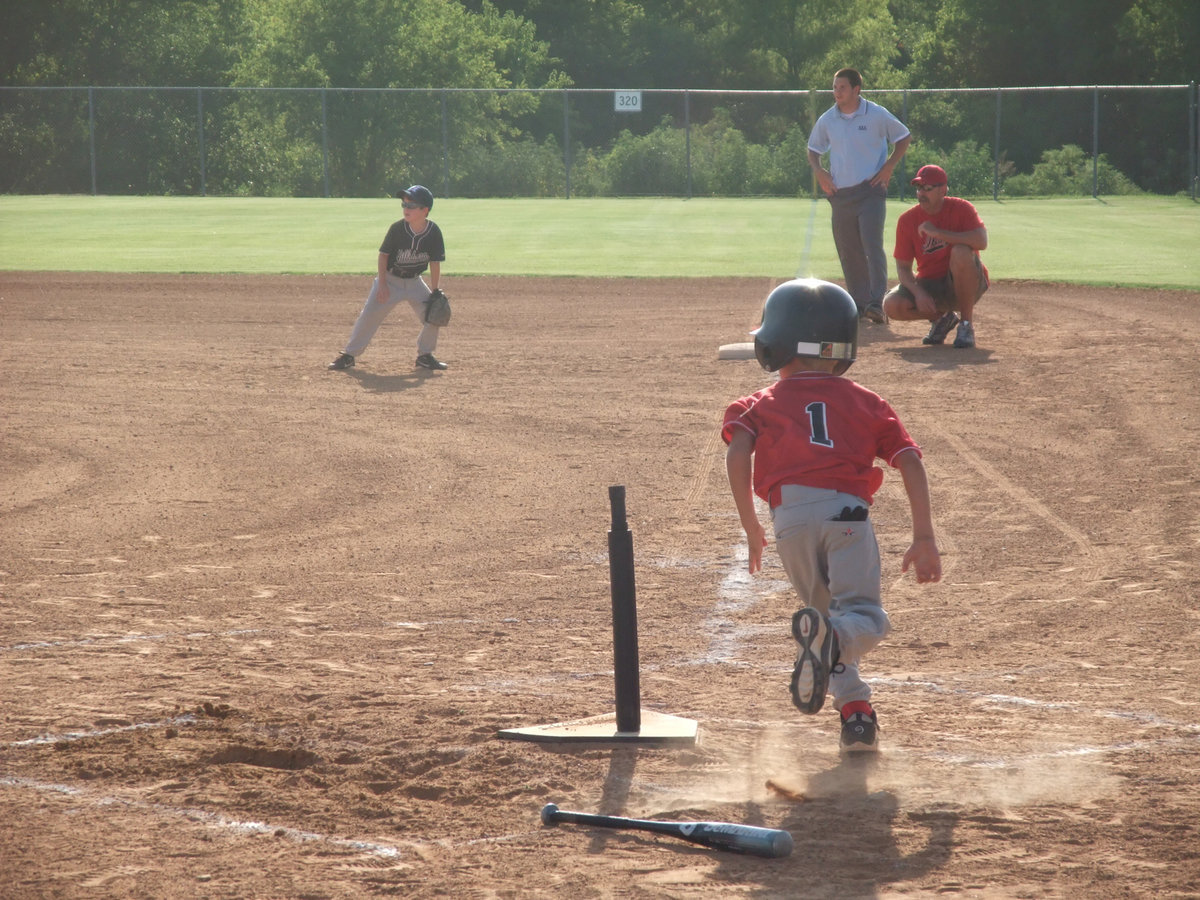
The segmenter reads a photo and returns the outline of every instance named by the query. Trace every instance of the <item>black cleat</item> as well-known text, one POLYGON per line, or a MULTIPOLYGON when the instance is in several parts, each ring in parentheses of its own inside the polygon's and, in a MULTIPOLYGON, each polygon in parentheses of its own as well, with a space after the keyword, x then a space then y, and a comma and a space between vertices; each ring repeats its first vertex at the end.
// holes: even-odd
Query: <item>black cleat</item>
POLYGON ((933 322, 929 332, 922 342, 927 345, 939 345, 943 344, 950 331, 958 324, 959 318, 956 312, 952 310, 933 322))
POLYGON ((843 717, 841 730, 840 743, 841 752, 845 754, 858 753, 872 753, 878 750, 878 725, 876 712, 872 709, 869 714, 860 711, 851 713, 843 717))
POLYGON ((417 357, 415 364, 418 367, 433 370, 444 370, 449 367, 444 363, 435 358, 432 353, 426 353, 417 357))
POLYGON ((327 366, 332 370, 344 370, 355 366, 355 359, 351 354, 343 353, 327 366))

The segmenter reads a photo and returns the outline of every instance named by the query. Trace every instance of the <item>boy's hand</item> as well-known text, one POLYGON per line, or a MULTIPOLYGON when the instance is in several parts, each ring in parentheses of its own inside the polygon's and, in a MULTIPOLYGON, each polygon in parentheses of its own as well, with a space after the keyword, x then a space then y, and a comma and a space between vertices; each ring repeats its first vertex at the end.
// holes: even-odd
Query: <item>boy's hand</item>
POLYGON ((749 572, 753 575, 762 570, 762 560, 764 548, 768 545, 765 530, 759 521, 755 520, 752 525, 746 528, 749 552, 749 572))
POLYGON ((922 538, 914 540, 903 557, 902 572, 906 573, 914 566, 918 583, 927 583, 940 581, 942 574, 940 555, 934 538, 922 538))

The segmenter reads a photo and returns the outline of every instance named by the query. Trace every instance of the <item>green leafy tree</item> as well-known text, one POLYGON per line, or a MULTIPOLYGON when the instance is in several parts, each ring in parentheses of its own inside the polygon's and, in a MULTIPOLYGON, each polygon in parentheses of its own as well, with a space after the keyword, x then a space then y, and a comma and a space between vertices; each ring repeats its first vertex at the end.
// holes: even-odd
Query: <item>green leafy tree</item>
MULTIPOLYGON (((513 13, 536 26, 538 38, 547 42, 552 53, 564 61, 564 68, 574 84, 588 88, 701 88, 715 86, 713 60, 706 34, 722 22, 727 12, 713 0, 660 0, 653 2, 614 0, 495 0, 496 7, 513 13)), ((486 1, 467 4, 473 8, 482 8, 486 1)))
MULTIPOLYGON (((239 4, 220 0, 183 0, 170 4, 108 0, 64 0, 54 3, 13 0, 6 4, 0 29, 1 63, 4 83, 43 86, 189 86, 221 84, 236 50, 239 25, 239 4)), ((103 193, 167 193, 196 191, 199 180, 197 101, 194 93, 102 90, 87 94, 8 94, 0 115, 0 190, 90 191, 88 124, 94 122, 98 189, 103 193), (52 131, 45 127, 47 118, 59 120, 52 131)))
POLYGON ((897 86, 901 81, 891 62, 895 54, 896 32, 886 0, 733 0, 725 5, 725 19, 722 32, 716 35, 716 58, 729 82, 741 87, 788 89, 795 90, 828 87, 836 70, 849 65, 862 71, 867 88, 897 86))
POLYGON ((1118 43, 1114 57, 1130 82, 1179 83, 1197 80, 1200 56, 1200 8, 1194 0, 1136 0, 1116 24, 1118 43))
POLYGON ((451 151, 497 144, 516 135, 511 123, 515 117, 532 114, 539 101, 535 93, 503 91, 511 88, 560 86, 564 80, 529 23, 484 3, 477 14, 445 0, 247 0, 247 47, 231 73, 236 85, 329 88, 323 98, 311 94, 305 106, 254 97, 240 102, 231 117, 228 172, 238 172, 238 161, 264 149, 282 166, 285 149, 300 146, 303 159, 316 160, 326 151, 320 145, 322 114, 328 131, 334 194, 376 196, 401 182, 420 180, 436 184, 443 151, 441 104, 453 102, 453 127, 446 136, 451 151), (441 88, 499 88, 495 93, 443 94, 441 88), (404 94, 353 91, 384 87, 428 89, 404 94), (257 142, 264 133, 274 138, 266 148, 257 142))
POLYGON ((1131 0, 1013 0, 1000 4, 990 0, 942 0, 933 30, 927 31, 914 49, 913 85, 974 87, 1110 83, 1121 81, 1121 74, 1112 66, 1118 42, 1116 27, 1131 0))
POLYGON ((903 73, 907 70, 913 61, 914 48, 919 45, 927 34, 932 31, 941 3, 929 3, 928 0, 889 0, 887 5, 896 29, 896 40, 892 64, 903 73))
POLYGON ((59 0, 50 4, 41 0, 7 0, 0 30, 0 64, 4 83, 28 85, 221 85, 238 47, 240 4, 229 0, 178 0, 172 3, 124 2, 117 0, 59 0))

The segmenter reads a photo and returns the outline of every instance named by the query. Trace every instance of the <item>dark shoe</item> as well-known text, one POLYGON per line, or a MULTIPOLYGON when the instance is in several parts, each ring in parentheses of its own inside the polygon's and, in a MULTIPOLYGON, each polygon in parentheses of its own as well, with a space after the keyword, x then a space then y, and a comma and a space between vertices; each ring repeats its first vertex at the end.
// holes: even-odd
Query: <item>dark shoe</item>
POLYGON ((959 324, 956 336, 953 345, 956 348, 975 348, 975 336, 972 323, 964 321, 959 324))
POLYGON ((877 324, 886 324, 888 320, 880 302, 873 302, 864 307, 861 311, 860 316, 865 319, 877 324))
POLYGON ((830 676, 838 661, 839 653, 837 636, 828 618, 812 607, 799 609, 792 617, 792 634, 800 646, 798 651, 790 686, 793 702, 798 709, 807 714, 814 714, 822 708, 828 689, 830 676))
POLYGON ((444 370, 448 368, 448 365, 436 359, 431 353, 419 355, 415 363, 417 367, 433 370, 444 370))
POLYGON ((350 368, 355 365, 355 358, 351 355, 344 353, 329 364, 328 368, 332 370, 342 370, 350 368))
POLYGON ((956 312, 950 311, 933 323, 928 334, 923 340, 923 344, 930 345, 942 345, 949 333, 960 320, 956 312))
MULTIPOLYGON (((878 725, 876 712, 866 703, 868 713, 860 710, 849 712, 843 708, 840 742, 841 753, 869 753, 876 752, 878 748, 878 725)), ((847 704, 853 706, 858 704, 847 704)))

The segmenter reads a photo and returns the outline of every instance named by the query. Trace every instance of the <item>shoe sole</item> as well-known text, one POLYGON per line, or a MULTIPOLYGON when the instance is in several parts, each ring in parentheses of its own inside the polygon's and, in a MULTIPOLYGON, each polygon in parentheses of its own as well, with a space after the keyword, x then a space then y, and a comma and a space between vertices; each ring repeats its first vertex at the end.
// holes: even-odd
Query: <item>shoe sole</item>
POLYGON ((888 320, 886 315, 881 311, 869 309, 864 309, 861 315, 861 317, 875 324, 886 324, 888 320))
POLYGON ((865 755, 879 753, 877 742, 868 744, 864 742, 856 742, 851 744, 842 744, 840 747, 840 752, 845 755, 865 755))
POLYGON ((793 614, 792 625, 793 636, 800 646, 791 679, 790 688, 794 705, 803 713, 814 714, 821 709, 826 700, 831 666, 824 661, 831 658, 833 635, 828 620, 812 607, 806 607, 793 614))
POLYGON ((339 371, 347 369, 354 367, 355 363, 351 362, 351 363, 340 365, 336 365, 331 363, 328 367, 330 370, 339 371))

